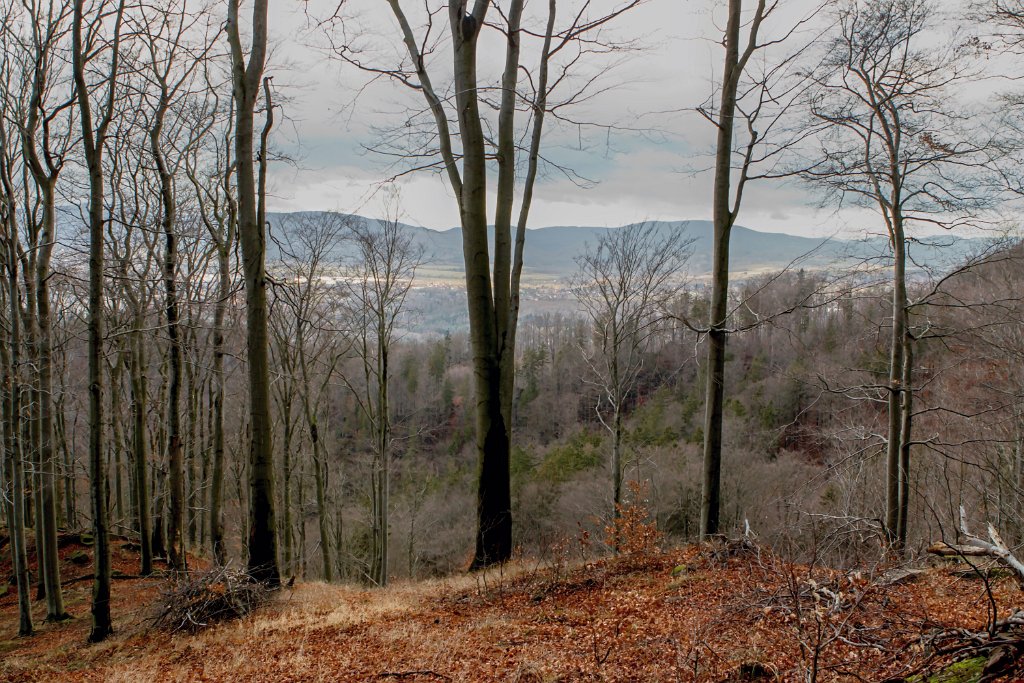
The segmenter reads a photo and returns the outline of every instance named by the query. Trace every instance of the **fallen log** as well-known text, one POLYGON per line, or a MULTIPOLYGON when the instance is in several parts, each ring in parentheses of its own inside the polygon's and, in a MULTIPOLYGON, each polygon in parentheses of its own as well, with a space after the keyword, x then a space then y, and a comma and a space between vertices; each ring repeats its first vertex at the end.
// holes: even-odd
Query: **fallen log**
POLYGON ((1024 564, 1012 552, 1005 543, 992 523, 988 523, 987 528, 989 540, 971 534, 967 527, 965 510, 961 506, 960 513, 960 531, 966 542, 962 544, 949 544, 941 541, 932 544, 928 549, 929 553, 944 557, 991 557, 1008 568, 1013 572, 1020 587, 1024 590, 1024 564))
POLYGON ((968 545, 954 545, 939 541, 932 544, 927 548, 927 553, 942 557, 990 557, 990 552, 982 548, 968 545))

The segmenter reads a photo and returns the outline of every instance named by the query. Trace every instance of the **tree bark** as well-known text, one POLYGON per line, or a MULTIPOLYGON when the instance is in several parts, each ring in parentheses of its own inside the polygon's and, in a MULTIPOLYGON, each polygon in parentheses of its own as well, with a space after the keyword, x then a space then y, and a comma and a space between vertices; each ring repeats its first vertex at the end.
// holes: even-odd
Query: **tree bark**
POLYGON ((0 361, 3 365, 4 377, 4 391, 3 404, 5 415, 4 443, 11 477, 12 496, 9 511, 12 559, 18 595, 19 615, 19 636, 31 636, 34 631, 31 609, 30 582, 25 531, 25 518, 26 510, 24 493, 26 488, 23 456, 20 439, 16 436, 21 430, 20 420, 21 410, 20 400, 21 388, 19 365, 21 344, 20 331, 19 291, 14 241, 14 227, 8 221, 5 245, 7 250, 9 321, 10 333, 8 341, 0 350, 0 361))
POLYGON ((722 447, 722 427, 724 412, 724 381, 727 334, 726 330, 729 282, 729 252, 731 231, 735 217, 731 208, 731 183, 734 124, 739 76, 739 49, 742 0, 730 0, 725 35, 725 57, 720 106, 717 122, 718 131, 713 194, 713 240, 712 285, 708 339, 706 409, 704 428, 703 469, 700 533, 704 539, 719 532, 722 447))
POLYGON ((475 550, 471 568, 480 568, 506 561, 512 553, 512 527, 509 464, 510 436, 502 408, 502 371, 489 259, 485 144, 477 95, 476 47, 486 8, 486 3, 477 3, 480 10, 470 14, 465 13, 465 2, 451 2, 450 21, 454 51, 456 104, 463 149, 463 174, 458 194, 462 231, 475 393, 476 450, 478 454, 477 533, 475 550))
POLYGON ((144 320, 143 313, 140 306, 136 311, 130 342, 131 348, 131 359, 130 382, 132 398, 132 440, 136 510, 140 539, 140 575, 147 576, 153 572, 153 555, 151 509, 152 504, 148 479, 148 439, 146 419, 147 389, 145 343, 143 338, 144 320))
POLYGON ((46 589, 47 621, 61 621, 70 618, 64 607, 61 585, 57 538, 57 505, 55 493, 55 451, 54 446, 52 332, 49 283, 52 253, 56 239, 54 182, 36 175, 43 201, 41 241, 39 246, 34 276, 37 334, 37 367, 39 387, 38 410, 38 441, 40 469, 40 502, 43 525, 42 573, 46 589))
POLYGON ((160 98, 149 133, 151 151, 155 164, 159 181, 161 209, 161 227, 165 241, 162 268, 165 296, 165 318, 168 336, 169 376, 167 411, 167 448, 169 471, 168 560, 171 567, 177 570, 185 570, 185 545, 184 538, 185 504, 183 451, 181 428, 180 401, 182 378, 182 349, 179 326, 179 308, 177 290, 177 272, 178 254, 176 224, 176 207, 172 174, 166 164, 161 143, 164 121, 169 106, 167 86, 163 84, 160 98))
MULTIPOLYGON (((274 586, 281 582, 277 553, 277 533, 274 506, 274 472, 270 393, 267 305, 265 264, 266 241, 262 199, 265 179, 266 157, 264 149, 260 159, 260 187, 257 189, 254 165, 254 110, 265 62, 267 41, 267 0, 254 0, 252 19, 252 41, 248 62, 243 56, 238 19, 238 0, 229 0, 227 29, 232 55, 232 78, 235 107, 235 161, 240 243, 242 247, 247 319, 247 347, 250 411, 250 503, 248 553, 248 572, 257 580, 274 586)), ((268 96, 267 107, 268 126, 272 119, 272 108, 268 96)))
POLYGON ((94 537, 94 574, 92 596, 90 642, 100 642, 113 632, 110 611, 111 556, 109 538, 107 499, 107 474, 103 457, 103 384, 104 288, 104 208, 105 186, 103 154, 108 128, 114 114, 115 86, 119 69, 120 33, 124 10, 124 0, 119 0, 113 20, 113 34, 110 45, 111 59, 106 75, 105 107, 95 127, 91 99, 92 90, 86 80, 86 61, 90 56, 83 43, 84 13, 84 0, 74 0, 73 39, 72 59, 77 100, 81 120, 82 140, 89 183, 88 223, 89 235, 88 360, 89 410, 89 446, 90 482, 94 537))

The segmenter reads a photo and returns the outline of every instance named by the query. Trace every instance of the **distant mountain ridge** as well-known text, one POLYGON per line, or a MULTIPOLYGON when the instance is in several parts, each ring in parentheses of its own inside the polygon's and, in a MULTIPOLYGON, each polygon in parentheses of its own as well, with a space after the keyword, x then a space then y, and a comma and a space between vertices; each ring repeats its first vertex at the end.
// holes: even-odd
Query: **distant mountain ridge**
MULTIPOLYGON (((738 275, 777 271, 790 266, 812 269, 842 268, 867 259, 879 259, 884 263, 888 257, 888 241, 883 238, 855 240, 812 238, 780 233, 763 232, 737 225, 733 227, 730 250, 730 269, 738 275)), ((576 226, 552 226, 529 229, 524 249, 524 271, 535 276, 559 279, 570 276, 577 268, 575 259, 604 234, 619 228, 576 226)), ((983 248, 990 240, 983 238, 964 238, 954 234, 920 239, 910 246, 910 256, 919 268, 951 266, 983 248)), ((461 227, 441 230, 405 225, 416 244, 422 247, 430 266, 462 271, 463 266, 461 227)), ((686 220, 682 221, 652 221, 659 232, 681 230, 694 239, 688 274, 697 277, 709 275, 711 271, 713 225, 710 221, 686 220)), ((330 215, 334 212, 294 212, 290 213, 267 213, 272 232, 287 233, 298 221, 330 215)), ((350 220, 373 222, 377 220, 355 215, 334 214, 350 220)))
MULTIPOLYGON (((790 266, 814 270, 848 268, 869 258, 876 264, 886 264, 890 259, 887 239, 879 237, 862 240, 802 237, 784 233, 764 232, 737 225, 733 229, 730 248, 730 270, 738 278, 765 272, 775 272, 790 266)), ((597 242, 601 235, 620 228, 585 226, 552 226, 529 229, 524 249, 524 273, 536 280, 560 280, 571 276, 577 269, 576 258, 597 242)), ((915 240, 909 247, 910 270, 928 268, 944 270, 983 250, 992 240, 988 238, 967 238, 951 234, 915 240)), ((463 272, 461 227, 438 230, 404 224, 424 253, 430 271, 447 273, 450 278, 463 272)), ((699 278, 710 275, 713 244, 712 222, 702 220, 652 221, 659 232, 684 231, 693 241, 688 275, 699 278)), ((364 223, 377 223, 376 219, 334 212, 272 212, 267 215, 272 237, 268 244, 268 263, 281 257, 276 242, 298 227, 299 222, 333 216, 364 223)), ((81 249, 86 237, 81 215, 76 207, 66 206, 58 210, 58 242, 81 249)), ((342 255, 354 255, 353 246, 340 245, 338 252, 342 255)))

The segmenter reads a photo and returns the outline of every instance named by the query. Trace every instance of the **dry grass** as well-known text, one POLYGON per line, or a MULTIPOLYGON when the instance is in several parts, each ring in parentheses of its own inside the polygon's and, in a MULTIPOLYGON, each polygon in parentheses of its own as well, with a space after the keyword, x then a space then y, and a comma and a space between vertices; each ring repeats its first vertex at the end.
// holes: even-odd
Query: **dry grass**
MULTIPOLYGON (((15 642, 0 662, 0 679, 7 681, 420 681, 721 680, 743 663, 760 662, 784 680, 802 680, 805 668, 798 643, 810 632, 795 621, 784 600, 788 579, 808 570, 772 560, 737 557, 723 561, 696 547, 622 562, 601 562, 542 570, 526 564, 501 571, 414 583, 399 583, 385 590, 307 583, 280 592, 258 613, 190 635, 167 635, 148 626, 158 588, 154 581, 128 581, 115 583, 115 636, 99 646, 85 646, 86 617, 64 626, 46 626, 38 637, 15 642), (674 566, 686 564, 686 576, 672 576, 674 566)), ((987 600, 982 583, 935 570, 916 582, 869 594, 855 620, 880 643, 876 650, 835 645, 824 652, 822 680, 852 680, 842 669, 856 668, 865 680, 881 680, 921 662, 926 654, 917 644, 929 630, 952 626, 977 629, 985 624, 987 600)), ((995 585, 996 600, 1008 606, 1019 596, 1011 584, 995 585)), ((12 633, 15 614, 7 603, 0 610, 0 629, 12 633)), ((867 591, 868 586, 851 583, 847 589, 867 591)), ((80 599, 75 613, 88 616, 80 599)))

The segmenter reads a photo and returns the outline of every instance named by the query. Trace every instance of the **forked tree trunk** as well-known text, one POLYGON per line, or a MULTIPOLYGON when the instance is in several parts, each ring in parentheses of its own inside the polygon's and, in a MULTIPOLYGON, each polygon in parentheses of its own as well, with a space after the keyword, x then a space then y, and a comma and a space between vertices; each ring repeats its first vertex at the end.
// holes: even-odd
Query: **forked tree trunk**
POLYGON ((108 129, 115 112, 116 81, 120 64, 120 38, 125 2, 119 0, 114 15, 110 18, 113 34, 109 47, 111 58, 106 70, 106 89, 104 108, 98 121, 94 121, 91 97, 94 91, 86 81, 87 61, 90 57, 83 42, 83 30, 86 26, 84 12, 85 0, 74 0, 72 60, 76 94, 81 123, 82 141, 89 184, 88 220, 89 242, 88 348, 89 438, 90 483, 94 537, 94 562, 90 642, 102 641, 113 632, 110 609, 111 555, 110 550, 107 499, 108 483, 103 454, 104 409, 103 405, 104 279, 104 213, 105 183, 103 155, 108 129))
POLYGON ((485 141, 481 122, 477 91, 477 43, 484 17, 465 13, 465 2, 451 2, 450 19, 455 59, 455 91, 463 150, 462 182, 458 190, 462 231, 475 393, 476 448, 479 461, 477 496, 477 527, 476 546, 471 568, 484 567, 510 559, 512 550, 512 527, 509 467, 510 436, 502 408, 502 368, 489 259, 485 141))
POLYGON ((548 67, 555 16, 555 1, 549 0, 549 12, 536 82, 525 179, 514 243, 512 239, 511 218, 517 169, 514 126, 519 62, 520 20, 523 9, 523 0, 514 0, 507 9, 506 54, 499 111, 497 161, 499 171, 495 220, 495 250, 493 288, 489 265, 487 230, 485 142, 479 110, 476 66, 478 37, 490 2, 479 0, 469 12, 467 0, 453 0, 449 6, 458 129, 462 147, 461 168, 451 145, 452 133, 444 102, 435 92, 418 40, 398 0, 387 0, 402 32, 403 43, 416 69, 419 93, 423 94, 436 126, 440 154, 460 211, 474 375, 476 444, 479 466, 476 545, 471 568, 484 567, 507 560, 513 551, 509 461, 512 399, 514 392, 516 334, 523 249, 537 168, 548 86, 548 67))
POLYGON ((17 586, 19 610, 19 636, 30 636, 34 630, 31 609, 30 581, 25 530, 25 495, 26 483, 21 442, 16 436, 21 430, 20 422, 21 408, 20 402, 21 386, 18 367, 20 363, 20 319, 17 268, 13 242, 11 224, 7 222, 8 233, 6 241, 8 280, 9 325, 10 333, 7 344, 0 345, 0 361, 3 365, 4 379, 4 391, 3 402, 5 415, 4 444, 11 479, 12 493, 8 516, 11 521, 11 547, 14 572, 17 586))
POLYGON ((57 538, 57 517, 55 450, 54 446, 52 332, 49 283, 52 252, 56 239, 54 182, 37 176, 43 202, 41 241, 36 258, 34 277, 36 316, 38 391, 38 439, 40 474, 40 500, 42 523, 42 573, 46 591, 47 621, 60 621, 70 618, 64 607, 61 585, 57 538))
MULTIPOLYGON (((266 240, 262 199, 265 180, 266 156, 261 154, 260 187, 257 187, 254 165, 254 111, 264 67, 267 44, 267 0, 255 0, 252 12, 252 35, 249 59, 244 59, 238 20, 238 0, 229 0, 227 28, 232 57, 232 78, 235 107, 235 162, 238 199, 239 237, 242 248, 247 320, 247 349, 250 409, 250 503, 248 553, 248 571, 256 580, 272 585, 281 583, 277 552, 277 533, 274 506, 274 467, 270 396, 268 316, 265 264, 266 240)), ((267 113, 269 126, 272 109, 268 96, 267 113)), ((265 85, 265 93, 269 96, 269 87, 265 85)))

